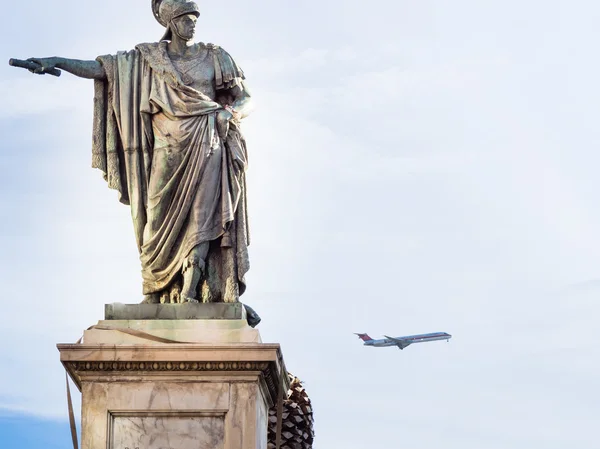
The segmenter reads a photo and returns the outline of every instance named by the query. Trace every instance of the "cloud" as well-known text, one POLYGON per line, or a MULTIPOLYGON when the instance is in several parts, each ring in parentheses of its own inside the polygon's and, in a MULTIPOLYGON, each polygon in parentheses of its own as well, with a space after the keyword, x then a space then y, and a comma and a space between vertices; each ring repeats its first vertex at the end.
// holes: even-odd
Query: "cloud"
MULTIPOLYGON (((595 99, 600 96, 592 81, 598 65, 590 56, 597 32, 576 27, 572 7, 565 16, 551 4, 538 21, 539 8, 531 3, 498 7, 468 2, 380 3, 369 9, 375 20, 365 23, 364 4, 326 5, 316 17, 311 3, 293 6, 233 4, 230 27, 207 19, 202 33, 231 51, 247 72, 258 108, 245 125, 250 151, 249 193, 252 242, 248 292, 243 297, 263 318, 260 329, 265 341, 281 342, 288 368, 305 380, 316 410, 318 447, 505 448, 588 446, 597 397, 593 390, 599 350, 591 323, 598 311, 596 283, 577 284, 598 278, 597 136, 595 99), (450 344, 415 345, 404 351, 364 348, 352 332, 407 334, 440 330, 454 334, 450 344), (311 16, 313 32, 300 34, 311 16), (556 22, 567 28, 549 31, 556 22), (281 20, 285 11, 296 20, 281 20)), ((5 106, 0 116, 3 137, 1 193, 3 268, 0 281, 8 304, 1 338, 12 342, 1 353, 7 362, 0 372, 0 406, 47 416, 64 417, 63 377, 54 343, 76 341, 82 330, 102 317, 103 303, 140 300, 139 265, 128 211, 90 166, 91 82, 72 78, 34 78, 8 67, 0 87, 5 106)), ((98 10, 98 24, 72 23, 79 40, 58 31, 45 41, 24 39, 10 56, 46 50, 88 57, 131 46, 161 30, 152 20, 137 22, 142 3, 130 3, 119 17, 113 15, 110 2, 98 10), (109 20, 119 32, 105 33, 109 20)), ((221 13, 219 5, 207 5, 206 17, 221 13)), ((49 20, 59 21, 57 8, 48 8, 49 20)), ((38 30, 42 17, 30 22, 38 30)))

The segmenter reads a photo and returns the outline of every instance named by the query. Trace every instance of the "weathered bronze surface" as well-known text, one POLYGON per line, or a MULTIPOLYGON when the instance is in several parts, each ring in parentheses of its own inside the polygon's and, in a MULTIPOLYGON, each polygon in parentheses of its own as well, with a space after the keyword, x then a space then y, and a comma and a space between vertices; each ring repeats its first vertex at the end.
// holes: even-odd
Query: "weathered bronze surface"
POLYGON ((247 166, 246 144, 239 123, 250 112, 250 96, 243 71, 226 51, 215 45, 192 42, 199 13, 198 5, 189 0, 152 0, 152 10, 158 21, 167 28, 160 42, 139 44, 132 50, 85 61, 56 57, 11 60, 10 64, 29 69, 32 73, 60 75, 60 69, 79 77, 93 79, 95 84, 92 165, 102 171, 109 187, 117 190, 122 203, 130 206, 142 269, 144 303, 237 302, 245 289, 244 277, 249 267, 248 256, 249 233, 247 220, 245 171, 247 166))

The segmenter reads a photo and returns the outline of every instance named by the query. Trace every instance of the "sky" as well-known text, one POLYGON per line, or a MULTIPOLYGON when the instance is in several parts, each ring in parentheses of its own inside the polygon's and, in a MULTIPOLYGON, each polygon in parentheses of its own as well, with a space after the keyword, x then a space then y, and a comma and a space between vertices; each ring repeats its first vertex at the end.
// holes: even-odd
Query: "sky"
MULTIPOLYGON (((600 309, 600 176, 600 119, 599 4, 590 0, 555 1, 397 0, 305 0, 296 2, 232 0, 202 3, 196 40, 222 45, 244 69, 257 109, 243 124, 249 147, 249 211, 252 238, 247 292, 241 298, 261 315, 260 331, 264 342, 280 342, 288 369, 303 380, 315 409, 315 449, 342 447, 349 449, 555 449, 596 447, 600 397, 600 343, 596 332, 600 309), (450 332, 452 341, 413 345, 405 350, 364 348, 353 332, 396 336, 435 331, 450 332)), ((55 344, 75 342, 86 328, 103 318, 104 303, 142 301, 138 256, 129 211, 91 165, 92 83, 64 73, 60 78, 34 75, 7 65, 8 58, 55 56, 89 59, 160 39, 164 30, 153 18, 148 0, 87 2, 30 0, 5 7, 0 46, 0 173, 0 282, 4 297, 0 355, 0 438, 7 449, 69 448, 70 443, 63 372, 55 344)))

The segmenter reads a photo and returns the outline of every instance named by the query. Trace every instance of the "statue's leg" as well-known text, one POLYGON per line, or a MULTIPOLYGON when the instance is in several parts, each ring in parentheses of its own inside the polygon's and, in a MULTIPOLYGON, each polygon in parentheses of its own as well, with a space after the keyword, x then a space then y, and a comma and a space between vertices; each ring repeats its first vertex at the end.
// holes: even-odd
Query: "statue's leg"
POLYGON ((186 259, 183 266, 183 287, 180 295, 181 297, 181 302, 198 302, 196 295, 197 286, 205 267, 205 261, 208 254, 209 246, 209 242, 204 242, 192 249, 186 259))

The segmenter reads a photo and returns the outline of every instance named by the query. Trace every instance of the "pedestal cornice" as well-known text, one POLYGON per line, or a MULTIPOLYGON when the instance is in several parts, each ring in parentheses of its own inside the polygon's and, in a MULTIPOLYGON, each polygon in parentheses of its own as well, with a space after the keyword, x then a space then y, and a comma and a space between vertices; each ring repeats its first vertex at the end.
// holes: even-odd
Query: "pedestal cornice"
POLYGON ((81 391, 82 380, 108 378, 121 381, 135 380, 141 377, 170 377, 195 379, 209 377, 243 378, 249 376, 259 376, 268 394, 270 403, 274 404, 281 388, 286 392, 289 387, 289 381, 279 344, 245 343, 231 343, 226 345, 210 344, 166 344, 147 346, 140 345, 68 344, 59 344, 60 359, 71 377, 81 391))

